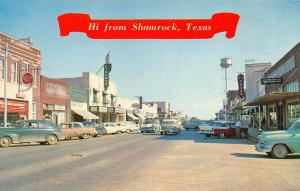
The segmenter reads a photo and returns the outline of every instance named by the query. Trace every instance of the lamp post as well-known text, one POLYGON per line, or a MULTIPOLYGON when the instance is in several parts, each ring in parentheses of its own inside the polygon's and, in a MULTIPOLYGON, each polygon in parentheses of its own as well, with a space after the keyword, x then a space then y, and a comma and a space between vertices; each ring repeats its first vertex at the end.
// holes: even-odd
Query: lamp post
MULTIPOLYGON (((5 50, 4 48, 5 54, 4 71, 4 128, 7 128, 7 83, 8 77, 7 79, 8 68, 7 70, 8 64, 8 58, 9 46, 8 39, 5 44, 5 50)), ((27 38, 14 40, 10 45, 12 45, 17 42, 19 41, 26 40, 30 45, 32 42, 32 41, 30 37, 27 38)))
POLYGON ((229 58, 225 57, 221 59, 221 61, 220 66, 225 69, 225 120, 227 120, 227 68, 231 67, 232 66, 232 62, 231 58, 229 58))

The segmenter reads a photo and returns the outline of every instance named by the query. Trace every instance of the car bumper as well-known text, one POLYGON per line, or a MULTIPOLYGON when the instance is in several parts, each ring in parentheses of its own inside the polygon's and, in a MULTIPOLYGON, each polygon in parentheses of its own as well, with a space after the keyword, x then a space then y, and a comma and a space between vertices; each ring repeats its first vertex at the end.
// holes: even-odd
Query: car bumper
POLYGON ((163 130, 162 132, 166 134, 175 134, 179 132, 179 130, 163 130))
POLYGON ((255 150, 259 152, 271 152, 272 151, 272 147, 270 146, 265 146, 264 144, 258 143, 255 145, 255 150))
POLYGON ((198 131, 198 134, 202 134, 207 135, 208 134, 209 135, 213 135, 214 133, 214 132, 200 131, 198 131))

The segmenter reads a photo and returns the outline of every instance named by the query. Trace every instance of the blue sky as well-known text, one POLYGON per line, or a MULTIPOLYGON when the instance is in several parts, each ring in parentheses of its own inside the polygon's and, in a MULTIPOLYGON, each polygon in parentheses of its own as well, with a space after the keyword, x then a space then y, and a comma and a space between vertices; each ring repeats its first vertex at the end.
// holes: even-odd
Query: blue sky
POLYGON ((84 71, 96 72, 103 63, 106 53, 110 50, 113 67, 110 78, 118 84, 118 96, 129 98, 139 95, 143 96, 145 101, 162 100, 170 102, 173 109, 181 111, 191 116, 197 116, 203 118, 212 118, 217 110, 221 107, 224 94, 224 75, 219 66, 221 57, 232 57, 233 65, 229 70, 229 89, 237 89, 236 75, 244 70, 244 60, 253 58, 257 62, 276 62, 290 49, 300 41, 300 1, 287 0, 267 1, 261 0, 245 1, 187 0, 183 1, 175 0, 155 0, 151 1, 141 0, 93 0, 89 1, 83 0, 0 0, 0 31, 8 34, 17 38, 31 37, 35 47, 42 51, 42 74, 51 77, 68 77, 81 75, 84 71), (235 12, 241 15, 235 38, 231 39, 225 38, 224 34, 218 34, 213 39, 205 40, 94 40, 87 38, 85 34, 73 33, 67 37, 60 37, 57 20, 57 16, 69 12, 88 13, 94 19, 157 18, 210 18, 213 13, 220 12, 235 12))

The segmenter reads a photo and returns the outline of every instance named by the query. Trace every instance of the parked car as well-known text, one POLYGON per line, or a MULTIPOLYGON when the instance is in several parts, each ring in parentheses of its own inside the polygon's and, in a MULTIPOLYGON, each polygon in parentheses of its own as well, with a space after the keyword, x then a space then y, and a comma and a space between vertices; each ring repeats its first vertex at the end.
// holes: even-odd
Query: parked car
POLYGON ((56 125, 51 122, 42 120, 23 120, 21 121, 17 121, 13 127, 7 128, 0 128, 0 147, 7 147, 13 144, 26 143, 30 143, 37 142, 41 144, 47 144, 51 145, 55 144, 60 140, 66 139, 63 133, 56 125))
POLYGON ((82 122, 68 122, 60 124, 61 130, 65 135, 66 139, 70 139, 76 137, 78 137, 82 139, 86 139, 90 137, 91 136, 96 136, 97 134, 96 128, 94 127, 85 127, 82 122))
POLYGON ((288 154, 295 153, 300 153, 300 120, 296 120, 290 128, 286 130, 276 131, 264 132, 258 136, 258 142, 255 147, 256 151, 260 152, 264 152, 273 157, 274 158, 282 159, 287 157, 288 154))
POLYGON ((128 131, 135 132, 133 131, 137 131, 141 128, 139 128, 139 124, 136 123, 132 121, 129 121, 125 122, 125 125, 128 131))
POLYGON ((147 121, 143 124, 142 124, 140 129, 141 131, 141 133, 153 133, 160 132, 161 130, 161 126, 158 121, 147 121))
POLYGON ((105 135, 107 133, 105 128, 101 126, 100 126, 95 122, 83 122, 83 125, 86 127, 95 128, 97 132, 96 136, 95 134, 94 137, 102 135, 105 135))
POLYGON ((214 132, 213 133, 213 129, 216 124, 214 122, 216 121, 204 121, 206 122, 201 122, 203 123, 199 126, 198 127, 198 133, 204 135, 206 136, 204 137, 208 137, 213 136, 214 132))
POLYGON ((178 135, 180 132, 180 128, 181 128, 177 121, 178 120, 167 119, 162 122, 161 130, 161 134, 164 135, 171 134, 178 135))
POLYGON ((102 124, 101 126, 105 128, 108 135, 109 134, 113 134, 120 133, 122 132, 122 128, 121 130, 120 126, 117 126, 117 123, 108 122, 106 123, 102 123, 102 124))
POLYGON ((117 130, 118 128, 121 133, 125 133, 130 131, 127 127, 125 123, 117 123, 117 130))
MULTIPOLYGON (((215 121, 217 122, 213 122, 212 128, 214 137, 215 136, 219 136, 217 137, 222 138, 228 137, 235 136, 235 124, 234 122, 226 121, 215 121)), ((241 128, 240 130, 244 132, 248 130, 247 128, 241 128)))

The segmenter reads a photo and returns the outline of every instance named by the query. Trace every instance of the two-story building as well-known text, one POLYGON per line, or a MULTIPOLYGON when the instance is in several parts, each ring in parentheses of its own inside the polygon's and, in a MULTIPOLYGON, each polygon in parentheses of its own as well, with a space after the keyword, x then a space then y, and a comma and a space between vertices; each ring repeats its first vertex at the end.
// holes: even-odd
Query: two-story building
POLYGON ((270 130, 285 129, 289 127, 294 120, 300 118, 300 94, 299 90, 300 70, 300 43, 295 46, 270 68, 264 73, 264 77, 269 79, 274 78, 279 80, 274 84, 265 84, 265 95, 261 96, 247 104, 253 106, 264 106, 266 109, 264 118, 262 121, 264 130, 270 130))
POLYGON ((58 79, 70 84, 69 85, 80 87, 88 92, 88 97, 87 102, 89 111, 93 113, 98 116, 98 123, 109 122, 117 122, 117 115, 125 115, 125 110, 121 110, 116 107, 116 103, 117 85, 113 82, 109 80, 109 85, 107 90, 104 89, 104 79, 102 76, 89 72, 83 72, 82 76, 76 77, 66 78, 62 78, 58 79))
POLYGON ((5 63, 5 54, 7 50, 7 84, 6 88, 7 102, 7 109, 8 113, 7 118, 9 123, 13 123, 17 120, 24 119, 35 119, 40 117, 37 112, 39 105, 39 98, 40 76, 41 54, 39 49, 33 47, 31 43, 9 36, 3 33, 0 33, 0 121, 2 122, 4 119, 4 95, 5 63), (32 84, 28 86, 23 84, 21 79, 22 79, 23 74, 28 72, 31 73, 33 77, 33 81, 32 84))

